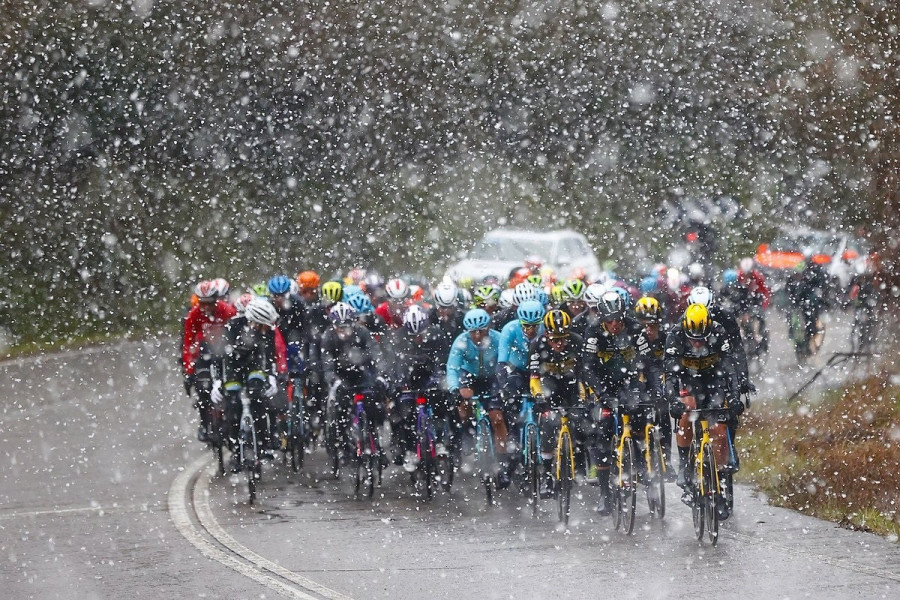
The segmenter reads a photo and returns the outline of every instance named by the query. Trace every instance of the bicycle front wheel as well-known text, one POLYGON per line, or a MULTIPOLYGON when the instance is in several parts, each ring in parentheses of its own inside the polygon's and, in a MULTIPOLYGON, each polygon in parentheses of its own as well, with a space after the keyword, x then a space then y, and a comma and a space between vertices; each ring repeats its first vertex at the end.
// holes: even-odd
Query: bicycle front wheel
POLYGON ((478 422, 476 429, 476 449, 478 470, 485 490, 487 507, 491 507, 493 503, 494 482, 493 481, 493 462, 492 431, 489 423, 487 419, 483 419, 478 422))
POLYGON ((655 427, 650 430, 650 434, 648 439, 649 453, 649 463, 647 471, 647 494, 650 511, 652 515, 661 519, 665 517, 665 491, 664 482, 665 478, 664 469, 664 463, 658 430, 655 427))
POLYGON ((573 484, 571 464, 572 465, 573 452, 572 439, 568 433, 563 433, 560 438, 560 447, 558 455, 561 464, 557 466, 559 477, 557 483, 558 515, 561 522, 567 527, 569 523, 571 496, 571 489, 573 484))
POLYGON ((716 478, 716 462, 710 445, 705 445, 703 452, 703 467, 704 515, 706 523, 708 541, 713 545, 716 545, 718 537, 718 528, 719 524, 717 508, 717 504, 719 497, 716 478))
POLYGON ((634 446, 632 438, 625 438, 622 448, 621 467, 619 471, 618 489, 622 514, 622 528, 624 533, 631 534, 635 523, 636 501, 636 491, 634 446))
POLYGON ((532 509, 532 516, 536 517, 538 513, 539 503, 539 489, 540 485, 539 476, 539 458, 537 432, 535 425, 530 425, 528 429, 525 442, 525 450, 524 455, 527 462, 525 471, 528 478, 528 487, 532 509))
POLYGON ((697 457, 698 452, 697 443, 695 440, 690 447, 690 456, 694 457, 698 462, 694 469, 694 475, 693 480, 690 484, 691 496, 691 510, 695 536, 697 540, 702 542, 705 531, 705 500, 701 492, 700 461, 697 457))

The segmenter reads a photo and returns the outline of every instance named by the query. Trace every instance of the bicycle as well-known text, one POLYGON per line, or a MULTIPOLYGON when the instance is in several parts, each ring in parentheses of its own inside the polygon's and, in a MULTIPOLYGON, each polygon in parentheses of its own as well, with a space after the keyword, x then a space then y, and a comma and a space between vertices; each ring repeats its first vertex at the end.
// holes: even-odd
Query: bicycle
MULTIPOLYGON (((710 543, 715 546, 718 540, 719 518, 717 507, 720 497, 728 503, 731 495, 727 490, 723 493, 723 488, 709 430, 709 420, 704 415, 728 415, 730 410, 726 408, 688 409, 687 414, 697 415, 692 424, 694 433, 690 453, 693 458, 693 479, 688 485, 694 530, 698 541, 702 541, 705 532, 710 543)), ((726 486, 730 486, 730 481, 725 481, 726 486)), ((725 477, 730 480, 730 476, 725 477)))
POLYGON ((612 448, 615 459, 615 477, 610 476, 609 481, 612 503, 612 515, 615 530, 621 527, 625 534, 631 535, 635 522, 637 482, 635 474, 635 453, 631 427, 631 416, 624 412, 615 420, 617 424, 621 420, 621 431, 613 435, 612 448))
POLYGON ((415 394, 416 412, 415 443, 417 460, 416 469, 411 475, 416 492, 417 498, 429 501, 433 496, 439 470, 437 465, 438 461, 437 440, 432 407, 428 399, 439 391, 438 390, 423 390, 415 394))
POLYGON ((285 454, 285 463, 290 456, 291 469, 295 472, 299 472, 303 467, 305 456, 305 451, 308 435, 308 426, 305 411, 305 390, 302 377, 294 376, 291 382, 291 392, 289 396, 289 405, 282 431, 281 447, 285 454))
POLYGON ((350 438, 353 445, 355 463, 354 486, 355 493, 358 497, 362 488, 365 492, 367 497, 372 499, 376 483, 379 488, 382 483, 382 451, 379 433, 376 426, 372 424, 366 409, 366 403, 373 403, 372 392, 368 390, 358 390, 353 395, 353 409, 350 426, 350 438))
POLYGON ((247 379, 247 389, 242 390, 241 396, 242 411, 240 419, 240 429, 238 449, 241 467, 247 474, 248 478, 249 498, 249 503, 253 504, 256 498, 257 487, 261 477, 261 444, 258 438, 255 422, 250 408, 251 400, 250 395, 254 389, 259 393, 268 385, 266 373, 259 371, 255 371, 250 373, 247 379))
POLYGON ((558 518, 567 528, 569 521, 571 502, 571 490, 575 480, 575 458, 573 438, 569 425, 569 418, 565 408, 559 406, 560 420, 560 428, 557 438, 557 442, 554 459, 555 488, 558 505, 558 518))
MULTIPOLYGON (((614 450, 616 458, 617 477, 615 481, 616 486, 613 490, 613 512, 616 528, 623 523, 627 534, 631 534, 634 524, 637 484, 639 480, 645 485, 648 505, 652 517, 665 518, 665 479, 667 467, 662 447, 660 430, 657 416, 658 404, 650 402, 641 402, 636 405, 636 409, 643 412, 645 422, 641 439, 643 464, 637 470, 641 477, 636 477, 634 440, 630 415, 622 414, 622 432, 614 450), (622 516, 621 522, 617 515, 622 516)), ((611 487, 614 481, 610 477, 611 487)))
POLYGON ((522 464, 525 477, 524 488, 528 494, 532 510, 532 516, 536 517, 539 513, 541 460, 540 445, 540 428, 534 411, 535 403, 532 397, 523 396, 520 417, 521 428, 520 435, 520 445, 522 456, 522 464))
POLYGON ((482 402, 483 395, 476 395, 471 398, 475 423, 475 466, 480 475, 486 496, 487 507, 490 508, 493 504, 493 498, 496 487, 495 475, 497 467, 496 455, 494 446, 492 425, 482 402))
POLYGON ((211 395, 212 386, 218 375, 217 365, 213 362, 206 366, 196 369, 196 389, 198 398, 196 405, 202 413, 201 422, 205 424, 205 431, 206 443, 211 449, 218 466, 219 474, 224 476, 225 470, 224 457, 223 453, 226 439, 225 430, 225 424, 224 407, 221 402, 213 402, 211 395))
POLYGON ((799 365, 804 365, 808 359, 817 354, 824 342, 825 334, 825 326, 820 316, 813 323, 809 323, 810 316, 801 308, 793 308, 789 314, 789 336, 794 344, 796 357, 799 365))

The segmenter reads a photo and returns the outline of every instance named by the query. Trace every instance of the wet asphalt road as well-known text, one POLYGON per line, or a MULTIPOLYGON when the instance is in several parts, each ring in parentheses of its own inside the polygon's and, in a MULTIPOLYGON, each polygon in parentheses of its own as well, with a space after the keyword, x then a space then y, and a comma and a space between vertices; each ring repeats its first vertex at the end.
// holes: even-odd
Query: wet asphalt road
MULTIPOLYGON (((506 492, 489 512, 471 478, 424 507, 411 498, 407 477, 393 466, 376 502, 353 499, 349 485, 316 476, 324 471, 323 454, 313 455, 306 473, 296 477, 279 464, 266 466, 259 504, 247 506, 245 479, 235 476, 212 478, 209 503, 216 520, 238 543, 289 570, 352 598, 483 598, 610 597, 683 598, 716 591, 744 598, 900 598, 900 546, 879 537, 842 530, 831 524, 769 506, 745 487, 737 490, 736 513, 723 527, 718 548, 698 545, 693 538, 689 509, 678 502, 674 485, 667 488, 668 514, 663 522, 651 520, 641 495, 635 534, 627 538, 610 530, 609 519, 597 518, 590 509, 596 501, 596 489, 580 485, 568 534, 557 527, 552 501, 545 501, 547 512, 535 521, 515 493, 506 492)), ((88 598, 157 597, 272 598, 280 594, 203 555, 173 527, 166 496, 178 472, 205 453, 194 437, 194 414, 180 384, 172 341, 151 341, 0 364, 0 483, 0 598, 88 598)), ((781 321, 775 321, 775 340, 758 401, 769 401, 797 388, 810 374, 799 371, 783 340, 781 321)), ((846 326, 835 320, 829 326, 824 357, 845 345, 846 326)), ((821 380, 812 393, 848 375, 838 369, 821 380)))

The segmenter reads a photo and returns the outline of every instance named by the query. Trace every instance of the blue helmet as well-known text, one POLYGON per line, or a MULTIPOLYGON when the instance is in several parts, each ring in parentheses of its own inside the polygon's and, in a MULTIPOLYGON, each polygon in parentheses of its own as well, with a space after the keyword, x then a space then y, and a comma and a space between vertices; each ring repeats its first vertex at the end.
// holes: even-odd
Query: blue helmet
POLYGON ((728 269, 723 272, 723 283, 725 287, 732 285, 736 283, 738 279, 738 272, 733 269, 728 269))
POLYGON ((541 303, 545 307, 549 305, 550 300, 550 296, 546 291, 542 289, 537 289, 537 301, 541 303))
POLYGON ((474 330, 487 328, 490 324, 491 320, 490 316, 484 309, 473 309, 466 312, 463 321, 463 327, 467 332, 474 330))
POLYGON ((357 285, 347 285, 343 287, 343 300, 346 302, 351 297, 355 295, 363 294, 362 288, 357 285))
POLYGON ((623 288, 619 286, 614 286, 609 289, 615 292, 621 297, 623 303, 626 310, 630 309, 632 302, 632 298, 629 292, 623 288))
POLYGON ((643 295, 649 295, 655 293, 658 289, 658 280, 656 276, 647 276, 641 280, 640 286, 640 290, 643 295))
POLYGON ((374 307, 371 301, 367 295, 363 293, 357 293, 344 300, 359 314, 374 312, 374 307))
POLYGON ((276 275, 269 280, 267 284, 267 288, 270 294, 275 295, 282 295, 288 293, 291 289, 291 279, 283 275, 276 275))
POLYGON ((544 308, 542 304, 536 300, 532 300, 522 303, 517 310, 517 317, 523 324, 534 325, 540 324, 544 316, 544 308))

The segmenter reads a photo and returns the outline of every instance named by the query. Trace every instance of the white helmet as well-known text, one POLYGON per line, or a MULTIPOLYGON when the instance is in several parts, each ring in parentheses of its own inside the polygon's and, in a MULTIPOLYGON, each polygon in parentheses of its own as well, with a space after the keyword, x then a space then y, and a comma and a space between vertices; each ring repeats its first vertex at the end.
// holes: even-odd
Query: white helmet
POLYGON ((195 288, 195 293, 201 302, 213 302, 219 298, 219 291, 214 281, 208 280, 199 282, 195 288))
POLYGON ((514 301, 515 291, 512 289, 504 289, 501 293, 498 303, 500 308, 503 309, 509 308, 514 305, 514 301))
POLYGON ((389 298, 393 300, 403 300, 409 297, 410 291, 408 284, 399 278, 395 278, 388 281, 386 285, 386 292, 389 298))
POLYGON ((245 313, 246 307, 252 299, 256 297, 254 294, 248 292, 241 294, 239 298, 235 301, 234 305, 238 315, 242 315, 245 313))
POLYGON ((247 303, 245 310, 245 316, 249 321, 271 327, 273 327, 277 321, 279 316, 277 311, 270 301, 265 298, 259 297, 255 297, 247 303))
POLYGON ((704 286, 699 286, 692 289, 688 299, 689 304, 699 304, 709 308, 712 304, 713 299, 711 290, 704 286))
POLYGON ((440 307, 452 307, 457 306, 459 301, 458 294, 458 289, 456 285, 451 282, 443 282, 435 288, 433 295, 435 304, 440 307))
POLYGON ((403 324, 408 330, 414 334, 418 334, 425 330, 428 324, 429 318, 427 313, 419 305, 411 305, 406 311, 403 316, 403 324))
POLYGON ((740 260, 739 265, 739 270, 744 273, 749 273, 753 271, 754 263, 753 258, 749 257, 745 257, 740 260))
POLYGON ((599 304, 604 293, 610 290, 605 285, 598 283, 593 283, 587 287, 582 298, 589 307, 596 308, 599 304))
POLYGON ((529 282, 521 282, 514 289, 513 301, 516 306, 518 306, 527 301, 538 299, 538 288, 529 282))
POLYGON ((223 278, 217 278, 212 280, 213 287, 214 287, 219 298, 224 299, 228 294, 230 290, 230 285, 228 281, 223 278))

